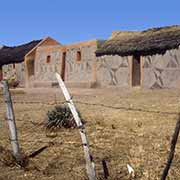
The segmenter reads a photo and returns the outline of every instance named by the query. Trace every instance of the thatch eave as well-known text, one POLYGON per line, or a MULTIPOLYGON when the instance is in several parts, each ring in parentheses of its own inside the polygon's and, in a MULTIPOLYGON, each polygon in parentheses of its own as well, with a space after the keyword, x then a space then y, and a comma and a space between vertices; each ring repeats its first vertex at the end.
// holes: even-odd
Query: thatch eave
POLYGON ((133 32, 123 33, 120 32, 112 35, 113 36, 99 46, 96 52, 96 56, 109 55, 130 56, 136 54, 142 55, 143 56, 159 54, 163 54, 168 50, 175 49, 179 48, 180 44, 180 26, 172 26, 168 27, 158 28, 151 29, 137 33, 135 31, 133 36, 133 32))
POLYGON ((34 40, 36 41, 32 41, 26 44, 25 44, 18 46, 13 47, 3 46, 0 50, 0 66, 7 65, 7 64, 11 64, 20 63, 24 61, 24 56, 40 42, 42 40, 34 40))

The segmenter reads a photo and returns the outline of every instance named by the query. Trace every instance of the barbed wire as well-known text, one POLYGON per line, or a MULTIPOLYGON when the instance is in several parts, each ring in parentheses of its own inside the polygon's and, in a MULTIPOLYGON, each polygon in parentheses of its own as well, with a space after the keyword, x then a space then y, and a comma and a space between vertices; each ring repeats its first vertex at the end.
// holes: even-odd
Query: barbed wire
MULTIPOLYGON (((117 110, 134 111, 139 112, 154 113, 161 114, 174 115, 178 115, 179 113, 180 112, 175 112, 159 111, 150 110, 139 108, 128 107, 118 106, 113 106, 100 103, 92 103, 84 102, 76 100, 72 101, 76 104, 81 104, 89 106, 98 106, 111 109, 117 110)), ((53 100, 48 102, 38 101, 13 101, 14 104, 33 104, 48 105, 53 106, 51 105, 65 104, 69 102, 67 101, 60 101, 56 100, 56 101, 53 100)), ((5 102, 1 101, 0 100, 0 104, 5 102)))

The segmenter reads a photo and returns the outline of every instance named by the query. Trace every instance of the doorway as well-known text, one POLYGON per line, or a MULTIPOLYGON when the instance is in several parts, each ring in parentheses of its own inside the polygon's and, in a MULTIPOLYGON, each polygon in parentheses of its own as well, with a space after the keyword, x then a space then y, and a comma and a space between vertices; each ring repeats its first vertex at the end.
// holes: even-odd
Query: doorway
POLYGON ((61 77, 64 82, 65 80, 65 73, 66 59, 66 52, 63 52, 62 56, 62 60, 61 71, 61 77))
POLYGON ((28 67, 28 76, 30 79, 30 77, 35 75, 35 60, 33 59, 29 59, 27 63, 28 67))
POLYGON ((3 70, 1 65, 0 68, 0 81, 3 80, 3 70))
POLYGON ((135 55, 133 56, 132 65, 132 85, 133 87, 138 86, 142 85, 141 84, 141 62, 140 58, 141 59, 139 55, 135 55))

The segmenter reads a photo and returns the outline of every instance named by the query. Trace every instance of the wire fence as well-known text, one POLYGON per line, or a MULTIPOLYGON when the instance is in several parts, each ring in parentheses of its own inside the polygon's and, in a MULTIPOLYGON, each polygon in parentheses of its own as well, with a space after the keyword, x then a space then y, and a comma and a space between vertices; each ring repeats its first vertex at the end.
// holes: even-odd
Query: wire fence
MULTIPOLYGON (((72 101, 76 104, 79 104, 89 106, 96 106, 110 109, 117 110, 132 111, 141 112, 150 113, 154 113, 168 115, 177 115, 180 113, 178 112, 171 112, 155 110, 151 110, 140 108, 129 107, 119 106, 113 106, 102 103, 90 103, 77 100, 72 101)), ((56 100, 58 101, 51 101, 47 102, 39 101, 13 101, 13 104, 25 104, 23 105, 33 104, 46 105, 53 106, 51 105, 65 104, 68 102, 66 101, 60 101, 56 100)), ((3 104, 4 102, 5 101, 0 101, 0 104, 3 104)))
MULTIPOLYGON (((82 144, 75 142, 64 142, 54 139, 49 139, 49 137, 56 136, 56 134, 52 135, 49 136, 48 133, 47 133, 43 122, 32 121, 32 119, 27 120, 29 121, 24 121, 24 119, 18 119, 17 123, 23 121, 24 124, 28 124, 28 133, 20 131, 20 139, 19 137, 20 143, 25 144, 33 145, 38 144, 41 146, 44 145, 52 146, 55 145, 53 144, 60 145, 63 143, 68 144, 75 143, 79 145, 80 146, 82 146, 82 144), (29 138, 29 134, 33 133, 32 132, 37 130, 37 128, 43 129, 45 132, 45 137, 44 137, 41 139, 35 138, 31 138, 34 140, 30 140, 29 138), (29 127, 29 122, 32 125, 30 126, 29 127)), ((89 107, 89 106, 100 107, 108 109, 117 110, 127 111, 138 112, 152 113, 166 115, 177 115, 180 113, 176 112, 172 112, 156 110, 152 110, 143 108, 130 107, 124 106, 114 106, 103 103, 91 103, 78 100, 74 100, 74 103, 78 105, 83 105, 89 107)), ((67 101, 58 100, 55 98, 48 101, 44 101, 36 100, 33 98, 32 99, 34 100, 13 100, 13 104, 17 105, 21 104, 22 105, 35 105, 33 106, 40 105, 53 106, 61 104, 65 104, 69 102, 67 101)), ((3 100, 1 100, 0 103, 0 107, 2 107, 6 102, 3 100)), ((12 139, 10 137, 6 140, 8 140, 12 143, 12 139)))

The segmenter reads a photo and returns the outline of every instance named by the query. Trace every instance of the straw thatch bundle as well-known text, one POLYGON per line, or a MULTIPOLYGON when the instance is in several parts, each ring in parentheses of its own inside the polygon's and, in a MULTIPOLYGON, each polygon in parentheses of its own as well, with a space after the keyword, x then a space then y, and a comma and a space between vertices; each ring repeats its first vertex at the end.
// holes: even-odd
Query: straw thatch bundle
POLYGON ((135 55, 147 55, 160 54, 164 54, 167 50, 174 49, 178 48, 180 44, 180 26, 169 26, 165 27, 149 29, 145 31, 138 32, 138 31, 133 32, 129 31, 127 32, 122 31, 114 32, 110 38, 106 41, 102 43, 99 43, 97 52, 96 53, 97 56, 108 55, 118 55, 122 56, 135 55))
POLYGON ((24 60, 24 56, 40 42, 42 40, 35 40, 37 41, 33 41, 29 43, 18 46, 12 47, 5 46, 1 46, 0 51, 0 66, 8 64, 19 63, 23 62, 24 60))

